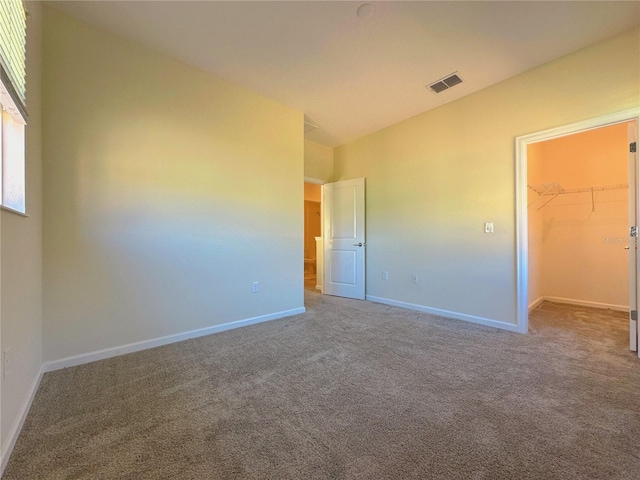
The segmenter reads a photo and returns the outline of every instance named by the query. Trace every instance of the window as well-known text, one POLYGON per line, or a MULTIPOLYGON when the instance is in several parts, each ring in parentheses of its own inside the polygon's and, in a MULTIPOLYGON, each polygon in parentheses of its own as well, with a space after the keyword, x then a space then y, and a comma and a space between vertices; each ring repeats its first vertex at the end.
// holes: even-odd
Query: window
POLYGON ((26 106, 26 80, 25 75, 26 61, 26 11, 22 0, 0 0, 0 105, 2 109, 0 120, 0 158, 1 162, 0 181, 1 202, 2 206, 22 213, 26 213, 25 196, 25 129, 27 117, 26 106))

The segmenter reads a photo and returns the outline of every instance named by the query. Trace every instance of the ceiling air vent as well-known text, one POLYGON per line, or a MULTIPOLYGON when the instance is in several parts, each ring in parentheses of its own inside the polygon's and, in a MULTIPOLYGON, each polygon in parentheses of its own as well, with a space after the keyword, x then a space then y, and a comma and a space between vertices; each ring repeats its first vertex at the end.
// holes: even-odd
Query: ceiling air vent
POLYGON ((443 79, 439 80, 432 84, 427 87, 435 93, 439 93, 452 87, 460 83, 462 83, 462 79, 455 73, 450 75, 443 79))

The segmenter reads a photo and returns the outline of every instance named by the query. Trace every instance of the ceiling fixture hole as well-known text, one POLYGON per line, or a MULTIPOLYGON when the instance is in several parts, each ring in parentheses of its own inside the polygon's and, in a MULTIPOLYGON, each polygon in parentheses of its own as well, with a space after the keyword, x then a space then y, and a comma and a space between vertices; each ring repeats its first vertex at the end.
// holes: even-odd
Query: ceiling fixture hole
POLYGON ((375 15, 375 10, 374 6, 368 3, 364 3, 358 8, 357 13, 358 17, 364 20, 367 20, 371 18, 375 15))

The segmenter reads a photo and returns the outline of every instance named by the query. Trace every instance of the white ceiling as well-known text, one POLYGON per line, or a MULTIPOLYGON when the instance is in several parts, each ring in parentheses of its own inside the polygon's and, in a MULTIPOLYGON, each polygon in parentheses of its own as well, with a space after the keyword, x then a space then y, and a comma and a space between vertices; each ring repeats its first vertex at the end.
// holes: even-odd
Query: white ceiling
POLYGON ((367 20, 360 19, 355 12, 363 2, 329 1, 286 1, 282 2, 210 1, 193 2, 183 1, 56 1, 48 4, 89 23, 123 36, 304 112, 307 120, 320 127, 306 135, 308 139, 330 146, 339 145, 464 96, 556 58, 630 30, 640 24, 640 1, 561 1, 511 2, 460 1, 368 2, 375 6, 375 16, 367 20), (456 71, 465 82, 440 94, 431 93, 425 86, 456 71))

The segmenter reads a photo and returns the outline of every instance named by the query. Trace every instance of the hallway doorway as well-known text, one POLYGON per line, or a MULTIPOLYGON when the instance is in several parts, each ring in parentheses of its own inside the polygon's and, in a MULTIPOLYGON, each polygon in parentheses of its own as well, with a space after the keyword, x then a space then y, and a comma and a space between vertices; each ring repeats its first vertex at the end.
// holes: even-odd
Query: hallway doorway
POLYGON ((318 281, 319 262, 318 259, 318 240, 322 235, 322 186, 318 184, 306 182, 304 184, 304 281, 305 289, 317 290, 320 285, 318 281))

